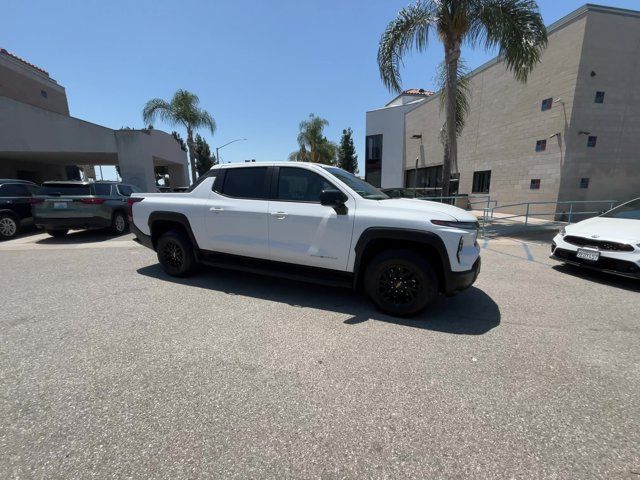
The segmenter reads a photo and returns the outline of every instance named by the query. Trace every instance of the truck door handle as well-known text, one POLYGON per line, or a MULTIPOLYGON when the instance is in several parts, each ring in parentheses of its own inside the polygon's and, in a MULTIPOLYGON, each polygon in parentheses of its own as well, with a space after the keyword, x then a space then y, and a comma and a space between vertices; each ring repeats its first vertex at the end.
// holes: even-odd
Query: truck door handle
POLYGON ((216 213, 220 213, 225 210, 223 209, 225 208, 220 207, 211 207, 209 210, 212 212, 216 213))
POLYGON ((282 219, 286 218, 288 214, 286 212, 278 211, 280 212, 275 212, 271 213, 271 216, 276 218, 278 219, 282 219))

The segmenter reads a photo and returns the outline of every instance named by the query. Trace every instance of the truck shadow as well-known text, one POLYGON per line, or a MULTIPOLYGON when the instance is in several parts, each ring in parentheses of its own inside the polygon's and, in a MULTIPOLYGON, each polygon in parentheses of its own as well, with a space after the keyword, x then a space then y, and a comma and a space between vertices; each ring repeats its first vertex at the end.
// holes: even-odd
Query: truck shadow
POLYGON ((188 278, 178 278, 167 275, 158 263, 138 269, 139 274, 164 281, 236 295, 263 299, 295 306, 342 313, 351 315, 343 324, 355 326, 373 320, 385 322, 397 325, 460 335, 482 335, 499 325, 501 316, 498 305, 483 290, 473 287, 450 298, 441 298, 425 312, 414 318, 399 318, 386 315, 378 311, 365 296, 348 289, 335 288, 233 271, 217 271, 204 269, 196 275, 188 278))
MULTIPOLYGON (((47 236, 36 241, 37 244, 54 245, 92 243, 103 242, 115 239, 123 240, 132 239, 133 235, 127 232, 127 233, 119 235, 113 233, 107 229, 92 229, 90 230, 73 230, 63 237, 57 237, 47 236)), ((40 231, 41 234, 45 232, 40 231)))

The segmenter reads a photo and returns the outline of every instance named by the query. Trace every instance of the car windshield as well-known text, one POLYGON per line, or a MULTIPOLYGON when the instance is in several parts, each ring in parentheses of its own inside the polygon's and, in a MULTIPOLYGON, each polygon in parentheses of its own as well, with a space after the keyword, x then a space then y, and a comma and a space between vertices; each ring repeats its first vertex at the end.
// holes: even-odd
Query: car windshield
POLYGON ((380 200, 389 199, 390 197, 380 190, 350 173, 337 167, 322 167, 327 171, 354 190, 357 193, 365 199, 380 200))
POLYGON ((619 206, 603 214, 602 217, 613 218, 627 219, 631 219, 640 220, 640 199, 636 199, 619 206))
POLYGON ((35 193, 38 195, 52 195, 56 196, 63 195, 69 195, 73 196, 80 195, 91 195, 91 190, 90 185, 74 184, 45 184, 35 193))

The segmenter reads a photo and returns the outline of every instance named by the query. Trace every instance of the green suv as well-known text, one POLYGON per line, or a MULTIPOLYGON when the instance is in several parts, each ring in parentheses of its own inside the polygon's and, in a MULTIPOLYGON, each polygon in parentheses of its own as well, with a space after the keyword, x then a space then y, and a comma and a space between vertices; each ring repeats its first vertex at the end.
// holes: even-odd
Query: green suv
POLYGON ((128 198, 133 193, 141 193, 140 189, 134 186, 117 182, 99 181, 95 182, 79 181, 50 181, 44 183, 31 200, 34 223, 37 227, 45 229, 47 233, 55 237, 66 235, 70 229, 95 229, 110 228, 113 233, 122 235, 128 228, 128 198))

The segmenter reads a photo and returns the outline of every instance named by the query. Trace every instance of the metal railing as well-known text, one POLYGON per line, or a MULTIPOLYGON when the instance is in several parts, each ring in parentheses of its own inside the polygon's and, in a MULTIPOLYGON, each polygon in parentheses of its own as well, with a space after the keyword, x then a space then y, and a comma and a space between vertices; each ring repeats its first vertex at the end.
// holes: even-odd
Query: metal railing
POLYGON ((525 227, 529 224, 529 217, 555 216, 562 216, 567 219, 558 221, 565 221, 570 224, 576 216, 587 215, 598 215, 613 208, 617 204, 617 200, 582 200, 580 201, 559 201, 555 202, 551 201, 541 202, 526 202, 496 206, 490 209, 490 217, 493 221, 495 211, 500 209, 524 207, 524 213, 505 216, 500 216, 500 220, 504 220, 523 217, 525 227), (578 211, 573 207, 577 205, 584 205, 586 204, 600 204, 609 206, 604 210, 600 209, 596 210, 578 211), (553 212, 532 211, 532 207, 541 205, 555 205, 556 207, 553 212), (568 211, 558 211, 558 207, 568 204, 568 211))

